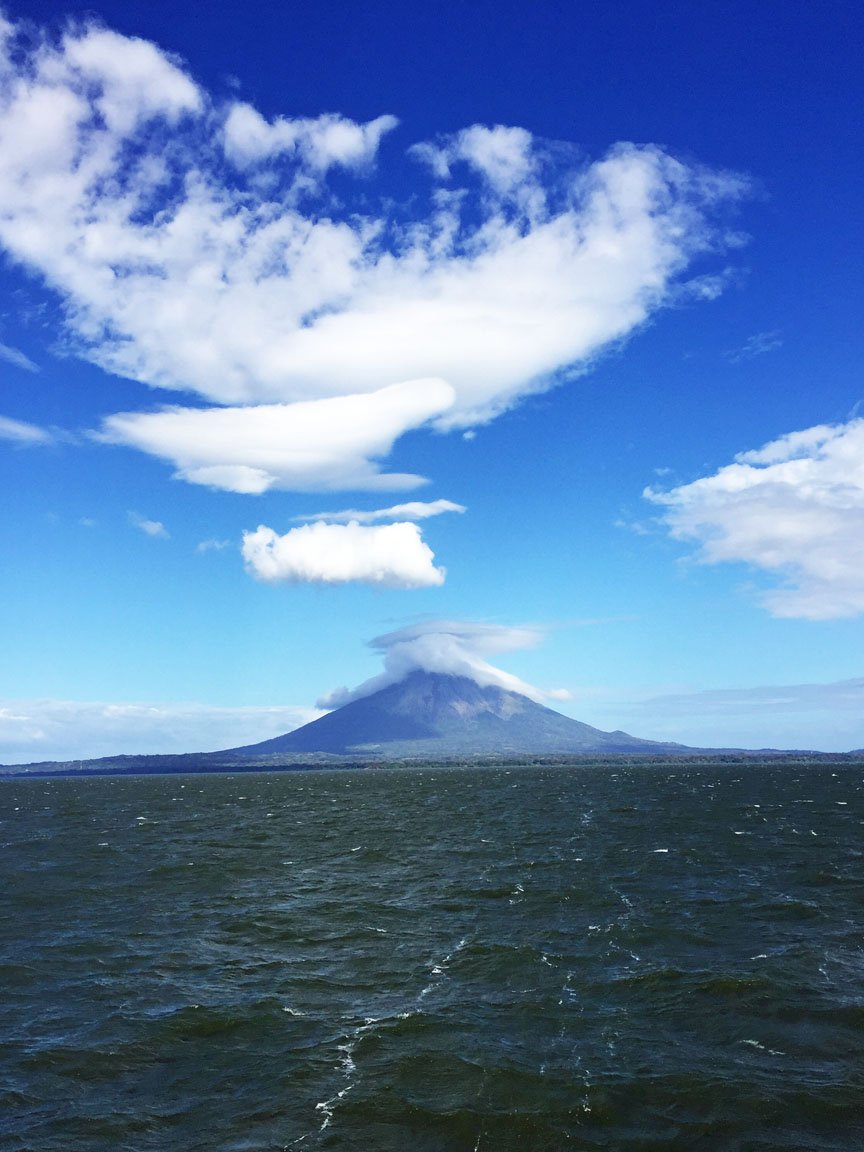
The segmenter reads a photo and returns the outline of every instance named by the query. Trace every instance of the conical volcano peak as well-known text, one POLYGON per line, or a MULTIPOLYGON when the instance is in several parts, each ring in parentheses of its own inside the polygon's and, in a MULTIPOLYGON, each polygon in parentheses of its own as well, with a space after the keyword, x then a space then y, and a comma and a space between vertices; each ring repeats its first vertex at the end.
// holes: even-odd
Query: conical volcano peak
POLYGON ((469 676, 414 669, 397 681, 355 700, 292 732, 233 752, 251 756, 287 753, 323 753, 398 758, 412 757, 435 758, 513 754, 602 753, 650 751, 658 752, 677 747, 639 739, 622 732, 607 733, 553 711, 522 694, 494 684, 481 684, 469 676))

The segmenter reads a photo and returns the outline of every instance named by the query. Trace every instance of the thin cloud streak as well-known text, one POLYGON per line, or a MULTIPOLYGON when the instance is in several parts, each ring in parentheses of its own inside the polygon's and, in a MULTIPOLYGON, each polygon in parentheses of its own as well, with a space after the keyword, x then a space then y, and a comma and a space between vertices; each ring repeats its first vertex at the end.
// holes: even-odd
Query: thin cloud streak
POLYGON ((35 374, 41 371, 40 367, 22 352, 18 349, 4 343, 0 343, 0 359, 14 366, 31 373, 35 374))
POLYGON ((45 429, 29 423, 16 420, 11 418, 0 416, 0 440, 6 440, 20 445, 31 446, 48 444, 52 442, 54 438, 51 432, 45 429))
POLYGON ((358 523, 363 524, 373 523, 382 520, 423 520, 449 512, 460 513, 467 511, 466 507, 445 499, 430 502, 414 501, 395 505, 382 509, 361 511, 352 509, 329 512, 321 512, 292 518, 298 522, 358 523))

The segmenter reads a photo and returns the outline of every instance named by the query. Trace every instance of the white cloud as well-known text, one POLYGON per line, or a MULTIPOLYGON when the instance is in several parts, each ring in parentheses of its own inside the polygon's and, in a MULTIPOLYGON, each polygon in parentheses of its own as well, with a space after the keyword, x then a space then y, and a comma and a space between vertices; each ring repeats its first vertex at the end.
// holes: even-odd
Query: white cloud
POLYGON ((0 440, 8 440, 21 445, 29 445, 44 444, 50 442, 53 438, 50 432, 35 425, 6 417, 0 416, 0 440))
MULTIPOLYGON (((722 202, 740 198, 745 184, 737 177, 678 162, 657 147, 622 144, 592 165, 577 163, 571 150, 544 144, 519 127, 475 125, 425 148, 434 183, 427 202, 415 195, 412 223, 385 188, 377 201, 364 172, 357 199, 344 187, 338 201, 325 186, 328 169, 368 169, 392 116, 358 124, 333 114, 303 121, 279 116, 270 123, 248 104, 215 105, 173 59, 149 43, 86 25, 34 48, 10 38, 0 58, 0 247, 56 290, 64 304, 68 334, 81 355, 114 373, 163 388, 194 392, 214 404, 262 407, 262 420, 243 416, 242 451, 225 454, 215 419, 197 410, 118 416, 108 429, 126 442, 171 460, 185 479, 240 491, 260 491, 269 486, 385 486, 358 443, 346 472, 317 464, 331 453, 330 437, 309 445, 312 462, 306 481, 296 460, 261 464, 272 409, 308 401, 378 394, 395 382, 438 379, 453 387, 453 402, 430 416, 440 428, 469 428, 580 370, 675 298, 689 263, 725 240, 717 221, 722 202), (199 460, 187 441, 200 437, 215 449, 199 460), (445 190, 434 186, 435 174, 460 178, 445 190), (225 149, 238 167, 225 176, 225 149)), ((399 392, 385 394, 395 411, 384 452, 405 427, 399 392)))
POLYGON ((270 582, 284 581, 335 584, 357 581, 393 588, 416 588, 442 585, 445 578, 445 568, 434 566, 434 554, 424 542, 417 524, 405 522, 372 527, 351 523, 343 525, 317 522, 293 529, 281 536, 267 526, 259 526, 256 531, 244 533, 242 550, 248 571, 258 579, 270 582))
POLYGON ((356 510, 342 510, 330 512, 323 512, 293 518, 298 521, 320 521, 332 523, 371 523, 383 520, 421 520, 437 516, 448 512, 463 513, 467 510, 464 506, 445 499, 440 499, 432 502, 414 501, 402 503, 381 509, 364 511, 356 510))
POLYGON ((128 514, 129 521, 136 527, 140 529, 143 533, 154 538, 160 538, 167 539, 170 535, 164 525, 160 522, 145 518, 136 512, 130 511, 128 514))
POLYGON ((385 671, 353 689, 339 688, 318 702, 321 707, 334 708, 369 695, 401 680, 412 671, 421 670, 469 677, 481 685, 494 685, 526 695, 535 700, 566 698, 563 690, 544 691, 489 663, 485 656, 536 646, 543 638, 543 630, 532 626, 515 627, 479 622, 448 620, 426 620, 373 639, 370 646, 384 655, 385 671))
POLYGON ((435 143, 421 143, 410 149, 416 158, 429 164, 436 177, 441 180, 450 180, 453 166, 461 162, 481 175, 493 194, 502 199, 514 197, 524 209, 534 216, 545 208, 545 197, 537 178, 539 165, 533 136, 523 128, 498 125, 491 128, 480 125, 474 125, 435 143))
POLYGON ((302 159, 311 170, 323 173, 335 165, 350 169, 362 169, 373 162, 384 134, 394 129, 398 122, 394 116, 384 115, 362 125, 338 115, 328 114, 312 119, 287 119, 281 116, 269 123, 254 107, 239 101, 230 107, 224 126, 226 156, 239 168, 245 168, 281 154, 302 159))
POLYGON ((231 546, 231 541, 226 539, 211 538, 202 541, 197 544, 196 549, 197 553, 205 553, 211 551, 223 551, 231 546))
POLYGON ((44 700, 0 700, 0 764, 16 764, 49 760, 82 759, 125 754, 176 754, 212 751, 249 744, 274 737, 318 718, 322 710, 303 706, 222 707, 191 703, 117 703, 44 700))
POLYGON ((697 559, 706 565, 742 561, 781 579, 782 585, 762 595, 763 602, 774 616, 819 619, 850 617, 864 612, 864 418, 842 424, 817 426, 781 437, 754 451, 741 453, 734 462, 709 476, 664 492, 646 488, 645 496, 666 509, 664 519, 674 538, 698 543, 697 559))
POLYGON ((0 343, 0 359, 14 366, 32 373, 38 373, 40 370, 39 366, 35 363, 20 350, 4 343, 0 343))
POLYGON ((299 490, 363 489, 384 490, 411 488, 423 483, 421 476, 381 472, 373 459, 387 454, 397 436, 443 412, 453 403, 453 390, 443 380, 427 379, 394 384, 373 393, 286 404, 235 408, 169 408, 153 413, 121 413, 105 419, 100 439, 134 446, 171 461, 184 480, 236 492, 259 493, 272 487, 299 490))
POLYGON ((80 92, 89 88, 88 95, 110 134, 120 135, 132 132, 144 122, 158 116, 175 125, 185 114, 201 113, 204 99, 197 87, 169 57, 149 42, 99 27, 90 27, 82 33, 69 33, 65 36, 61 53, 57 54, 43 46, 38 58, 39 80, 53 81, 58 88, 80 92))

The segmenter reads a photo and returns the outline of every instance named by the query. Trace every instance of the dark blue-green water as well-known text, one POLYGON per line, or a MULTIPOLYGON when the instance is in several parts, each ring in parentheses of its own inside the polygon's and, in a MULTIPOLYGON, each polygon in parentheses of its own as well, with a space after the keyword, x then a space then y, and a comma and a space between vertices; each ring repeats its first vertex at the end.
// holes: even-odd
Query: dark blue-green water
POLYGON ((861 767, 774 766, 533 768, 16 780, 0 782, 0 1149, 38 1152, 333 1149, 369 1152, 494 1152, 572 1149, 849 1151, 864 1147, 864 797, 861 767))

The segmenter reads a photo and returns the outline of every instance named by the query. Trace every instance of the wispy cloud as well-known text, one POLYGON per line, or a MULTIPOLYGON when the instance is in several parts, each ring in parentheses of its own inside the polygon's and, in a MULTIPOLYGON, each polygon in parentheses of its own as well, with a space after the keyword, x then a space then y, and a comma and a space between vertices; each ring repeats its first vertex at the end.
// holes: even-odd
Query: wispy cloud
POLYGON ((196 552, 200 553, 204 553, 212 551, 221 551, 231 547, 232 541, 225 539, 210 538, 199 542, 196 546, 196 552))
POLYGON ((170 535, 168 531, 161 522, 152 520, 144 517, 133 511, 128 512, 128 518, 131 523, 145 534, 151 537, 156 538, 168 539, 170 535))
POLYGON ((464 506, 445 499, 430 502, 414 501, 395 505, 382 509, 361 511, 352 509, 318 513, 294 517, 295 521, 318 521, 334 523, 348 523, 353 522, 363 524, 372 523, 383 520, 422 520, 450 512, 463 513, 467 510, 464 506))
POLYGON ((778 330, 760 332, 750 336, 741 347, 727 351, 724 356, 731 364, 737 364, 779 349, 784 344, 778 330))
POLYGON ((864 418, 841 424, 816 426, 781 437, 754 451, 740 453, 734 462, 710 476, 664 491, 646 488, 645 496, 665 509, 663 518, 673 537, 698 544, 697 561, 706 564, 741 562, 758 568, 781 581, 781 586, 763 594, 762 601, 774 616, 826 619, 854 616, 864 612, 864 418))
POLYGON ((295 582, 330 584, 361 582, 379 586, 405 589, 438 586, 444 583, 445 568, 434 565, 434 553, 424 541, 416 524, 405 521, 367 528, 356 523, 330 524, 318 522, 296 528, 281 536, 269 527, 259 526, 256 531, 244 533, 242 550, 248 571, 257 578, 269 582, 295 582))
POLYGON ((32 424, 5 417, 0 416, 0 440, 5 440, 22 445, 36 445, 50 443, 53 439, 52 433, 45 429, 32 424))
POLYGON ((429 193, 415 197, 416 217, 409 223, 385 182, 378 200, 368 177, 396 123, 387 112, 364 124, 336 115, 268 120, 246 102, 215 103, 178 63, 153 45, 84 22, 55 40, 22 38, 8 25, 0 62, 0 244, 12 258, 40 274, 65 302, 69 337, 79 354, 121 376, 197 395, 217 407, 120 414, 105 421, 104 436, 168 460, 184 480, 251 494, 275 487, 308 490, 407 488, 420 481, 415 475, 387 475, 380 462, 403 432, 423 426, 468 429, 585 368, 677 295, 692 259, 724 243, 723 205, 741 197, 747 187, 740 177, 680 162, 657 147, 620 144, 592 165, 518 127, 475 125, 412 150, 429 193), (301 416, 309 424, 305 452, 282 437, 301 416), (338 200, 326 183, 335 168, 342 176, 338 200), (378 415, 356 420, 363 401, 378 415))
POLYGON ((39 366, 34 362, 24 353, 18 349, 4 343, 0 342, 0 360, 31 373, 36 373, 40 372, 39 366))

